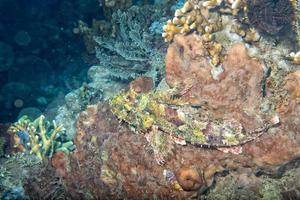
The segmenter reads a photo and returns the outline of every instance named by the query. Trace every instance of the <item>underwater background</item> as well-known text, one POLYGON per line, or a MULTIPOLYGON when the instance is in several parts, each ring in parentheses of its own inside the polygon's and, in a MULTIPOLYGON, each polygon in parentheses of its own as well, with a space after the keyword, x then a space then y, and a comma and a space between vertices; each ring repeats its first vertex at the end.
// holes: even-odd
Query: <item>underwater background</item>
POLYGON ((0 199, 197 199, 300 199, 300 47, 299 11, 300 2, 295 0, 0 0, 0 199))

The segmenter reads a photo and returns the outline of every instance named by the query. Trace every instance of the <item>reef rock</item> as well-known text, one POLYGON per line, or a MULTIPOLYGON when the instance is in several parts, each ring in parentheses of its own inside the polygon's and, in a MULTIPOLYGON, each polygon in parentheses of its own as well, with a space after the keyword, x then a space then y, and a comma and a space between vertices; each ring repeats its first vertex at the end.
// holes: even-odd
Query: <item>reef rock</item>
POLYGON ((258 115, 261 103, 262 93, 262 89, 261 84, 264 77, 264 69, 262 64, 257 60, 248 56, 247 50, 244 44, 240 43, 233 45, 228 51, 224 61, 222 64, 223 72, 219 75, 217 80, 214 79, 212 73, 213 67, 209 63, 201 38, 195 35, 184 36, 180 35, 176 36, 174 41, 169 47, 166 57, 166 81, 170 86, 179 88, 185 99, 193 104, 207 104, 212 114, 217 118, 234 118, 242 123, 247 131, 260 126, 264 123, 264 117, 258 115))
MULTIPOLYGON (((300 125, 300 92, 299 88, 300 80, 300 72, 295 72, 286 76, 282 82, 283 100, 279 102, 269 111, 280 119, 280 124, 267 130, 258 138, 241 146, 242 151, 235 155, 235 149, 226 150, 211 148, 201 148, 188 144, 184 146, 175 144, 171 155, 162 166, 156 163, 153 155, 148 149, 148 143, 143 134, 137 134, 130 130, 126 123, 119 122, 110 110, 109 105, 104 102, 89 107, 80 114, 77 123, 77 134, 74 142, 77 147, 76 151, 66 155, 57 153, 51 158, 52 166, 59 175, 65 186, 64 195, 73 199, 186 199, 194 197, 205 192, 209 199, 216 199, 216 194, 222 194, 227 189, 234 190, 235 197, 241 197, 246 190, 246 197, 253 193, 265 196, 266 181, 275 178, 283 179, 291 169, 299 171, 300 155, 300 139, 299 135, 300 125), (214 179, 216 187, 210 189, 214 179), (230 178, 233 182, 223 181, 230 178), (229 187, 223 187, 227 182, 229 187)), ((177 36, 174 42, 170 45, 166 59, 166 81, 172 87, 179 88, 181 97, 193 104, 200 104, 206 102, 207 108, 214 117, 234 117, 241 121, 246 129, 252 129, 263 123, 265 119, 269 119, 269 113, 265 114, 259 109, 264 97, 261 84, 264 79, 264 69, 261 62, 247 55, 247 50, 243 44, 235 44, 228 52, 222 66, 224 70, 217 80, 213 79, 211 72, 211 67, 203 50, 203 46, 193 34, 188 36, 177 36)), ((291 179, 290 185, 294 184, 295 188, 280 187, 276 189, 280 197, 298 195, 300 187, 296 179, 291 179)), ((150 81, 146 78, 142 78, 132 84, 131 87, 143 88, 141 92, 147 90, 150 81)), ((55 172, 49 169, 49 177, 55 172)), ((32 176, 37 176, 39 172, 32 172, 32 176)), ((51 184, 51 178, 43 184, 51 184)), ((36 192, 39 188, 30 188, 36 192)), ((28 191, 29 195, 34 192, 28 191)))

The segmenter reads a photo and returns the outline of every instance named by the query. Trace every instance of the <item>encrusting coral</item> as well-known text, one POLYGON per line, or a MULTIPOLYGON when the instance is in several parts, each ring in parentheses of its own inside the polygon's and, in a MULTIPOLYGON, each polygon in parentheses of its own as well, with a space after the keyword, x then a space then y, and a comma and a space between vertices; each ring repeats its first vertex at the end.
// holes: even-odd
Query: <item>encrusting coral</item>
MULTIPOLYGON (((129 89, 113 97, 107 102, 101 102, 97 105, 89 106, 80 115, 77 122, 77 133, 74 140, 77 150, 66 155, 61 152, 55 153, 51 159, 53 171, 59 173, 66 188, 67 195, 74 199, 100 199, 105 198, 116 199, 125 197, 129 199, 148 199, 152 197, 163 199, 187 199, 192 196, 201 195, 204 191, 208 192, 214 182, 218 185, 218 177, 228 174, 235 174, 239 181, 235 181, 237 187, 247 186, 253 176, 260 181, 264 179, 263 175, 280 179, 285 171, 299 166, 300 143, 297 134, 300 128, 299 117, 299 84, 300 80, 299 71, 287 75, 278 86, 285 92, 280 93, 276 90, 270 91, 269 79, 266 80, 265 96, 262 91, 264 80, 264 70, 260 59, 250 58, 248 50, 244 44, 236 44, 231 47, 224 62, 224 71, 217 80, 213 79, 207 58, 202 56, 205 46, 192 35, 184 36, 179 34, 169 48, 166 60, 166 82, 175 89, 167 90, 153 90, 153 83, 150 78, 141 77, 131 83, 129 89), (190 136, 201 136, 200 132, 193 129, 189 123, 204 122, 208 119, 200 117, 207 113, 213 125, 227 125, 226 119, 235 119, 234 128, 237 134, 242 127, 242 133, 249 138, 251 130, 263 127, 265 122, 276 125, 262 131, 260 137, 242 145, 242 152, 234 153, 231 147, 226 149, 212 148, 201 148, 194 146, 197 142, 201 144, 203 137, 196 137, 194 145, 188 143, 190 136), (179 127, 186 125, 190 127, 183 141, 174 136, 180 135, 179 127), (267 109, 263 107, 264 101, 273 96, 279 96, 281 101, 271 102, 267 109), (147 148, 150 143, 151 149, 147 148)), ((45 191, 38 186, 27 188, 29 195, 39 193, 42 197, 45 191)), ((52 182, 53 177, 44 178, 39 185, 52 182)), ((249 191, 259 192, 259 186, 254 185, 249 191)), ((213 140, 207 139, 214 144, 221 144, 223 140, 213 140)), ((234 127, 231 126, 227 126, 221 135, 234 127)), ((208 128, 216 134, 220 129, 208 128)), ((286 188, 282 187, 280 192, 287 192, 286 188)), ((201 132, 206 134, 206 129, 201 132)), ((235 190, 236 194, 241 191, 235 190)))
POLYGON ((287 0, 282 0, 274 2, 271 0, 249 1, 243 0, 209 0, 205 1, 199 0, 187 0, 182 8, 176 10, 172 20, 168 20, 166 24, 163 28, 164 32, 162 35, 166 42, 171 42, 176 34, 187 34, 193 32, 198 33, 206 43, 206 47, 208 50, 208 55, 210 59, 210 63, 214 66, 221 64, 223 60, 224 54, 223 46, 222 42, 216 40, 216 35, 228 25, 229 15, 233 18, 235 22, 230 24, 230 30, 242 37, 245 42, 252 43, 258 42, 261 37, 260 32, 274 35, 279 33, 282 30, 286 31, 287 30, 295 31, 293 24, 296 24, 295 17, 296 8, 295 4, 287 0), (211 49, 218 49, 218 51, 211 51, 211 49))
MULTIPOLYGON (((60 175, 67 196, 74 199, 189 199, 195 198, 202 199, 201 194, 213 192, 215 184, 218 194, 223 194, 224 186, 218 185, 220 176, 233 175, 235 184, 227 183, 236 186, 228 192, 238 195, 244 188, 248 188, 247 194, 259 193, 261 185, 255 183, 264 180, 264 176, 281 179, 285 172, 299 166, 300 147, 298 134, 300 129, 299 117, 300 109, 299 99, 300 95, 299 88, 300 78, 299 71, 282 73, 275 67, 269 64, 272 57, 267 57, 276 50, 265 48, 260 57, 251 43, 245 44, 243 42, 256 36, 257 30, 241 26, 233 30, 240 32, 239 43, 234 42, 221 43, 218 33, 212 33, 213 37, 194 34, 187 35, 177 34, 170 45, 166 57, 166 73, 165 84, 172 88, 153 89, 153 81, 148 77, 141 77, 131 83, 128 90, 123 91, 104 102, 89 106, 78 116, 77 131, 74 141, 78 150, 67 154, 58 152, 53 155, 48 169, 42 171, 52 176, 39 181, 37 186, 26 189, 30 196, 42 196, 46 192, 42 186, 53 182, 54 173, 60 175), (226 52, 222 58, 222 73, 211 70, 212 54, 221 50, 226 52), (211 41, 215 48, 207 48, 211 41)), ((230 16, 238 16, 245 11, 243 1, 225 1, 211 0, 204 4, 209 11, 216 9, 226 13, 229 7, 230 16)), ((286 192, 287 188, 281 187, 276 192, 286 192)), ((299 188, 295 188, 291 191, 298 195, 299 188)), ((259 43, 265 41, 261 37, 259 43)), ((40 174, 39 170, 32 174, 40 174)), ((34 181, 28 180, 28 185, 34 181)))
MULTIPOLYGON (((111 111, 110 106, 105 102, 89 107, 81 113, 77 123, 78 130, 75 141, 78 150, 67 155, 56 153, 51 160, 54 167, 62 176, 68 195, 75 199, 86 198, 87 193, 89 198, 100 199, 104 197, 114 198, 121 197, 131 199, 148 199, 153 196, 163 199, 188 199, 192 196, 201 195, 202 191, 210 192, 205 188, 210 187, 214 179, 219 189, 219 176, 224 176, 229 173, 237 177, 236 186, 244 188, 254 175, 256 179, 263 180, 265 177, 254 174, 265 174, 270 177, 275 176, 280 180, 282 173, 299 163, 299 138, 295 137, 299 129, 298 119, 300 106, 297 100, 300 94, 298 84, 300 80, 298 73, 294 73, 285 78, 285 84, 281 86, 286 90, 289 95, 286 103, 281 105, 278 111, 281 119, 280 125, 269 130, 258 139, 243 145, 243 153, 238 155, 224 152, 213 149, 198 148, 192 145, 173 145, 173 154, 162 166, 153 161, 153 155, 147 149, 147 139, 141 134, 133 134, 130 126, 124 126, 111 111)), ((224 82, 216 87, 230 88, 240 82, 249 82, 250 86, 256 82, 252 79, 248 80, 243 77, 240 79, 230 79, 234 82, 224 82)), ((149 82, 148 78, 143 84, 140 78, 135 86, 129 88, 139 88, 139 95, 151 92, 148 87, 144 87, 149 82)), ((208 104, 218 101, 213 94, 211 98, 207 98, 208 104)), ((255 185, 249 190, 256 192, 260 190, 260 185, 255 185)), ((43 194, 38 188, 29 188, 28 191, 33 191, 43 194)), ((248 63, 249 67, 257 70, 253 61, 248 63)), ((251 120, 247 120, 245 126, 249 125, 253 128, 251 120)), ((46 184, 52 181, 51 179, 42 181, 46 184)), ((248 72, 253 76, 258 76, 253 72, 248 72)), ((234 68, 237 73, 242 71, 234 68)), ((170 117, 176 122, 176 117, 170 117)), ((232 58, 236 55, 231 52, 232 58)), ((240 190, 233 191, 238 194, 240 190)), ((219 96, 219 101, 224 101, 219 96)), ((227 74, 230 78, 233 74, 227 74)), ((230 107, 225 103, 224 107, 230 107)), ((223 193, 222 187, 219 193, 223 193)), ((223 108, 221 112, 228 109, 223 108)), ((241 108, 236 108, 241 111, 241 108)))
POLYGON ((38 158, 42 160, 46 156, 51 157, 54 152, 61 151, 67 153, 75 148, 72 141, 64 138, 64 129, 62 125, 57 125, 54 120, 52 125, 47 121, 45 121, 45 117, 42 115, 33 121, 31 121, 26 115, 22 117, 10 127, 8 131, 13 134, 15 144, 15 148, 22 152, 27 152, 28 150, 30 154, 35 154, 38 158))

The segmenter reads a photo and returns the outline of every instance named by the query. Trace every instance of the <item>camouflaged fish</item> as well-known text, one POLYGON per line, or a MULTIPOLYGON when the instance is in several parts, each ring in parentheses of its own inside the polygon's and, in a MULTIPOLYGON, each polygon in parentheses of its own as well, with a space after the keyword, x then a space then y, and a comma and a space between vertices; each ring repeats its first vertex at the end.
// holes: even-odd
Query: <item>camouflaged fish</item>
MULTIPOLYGON (((216 148, 240 146, 253 140, 260 136, 270 128, 279 123, 279 119, 276 115, 270 122, 266 122, 264 126, 255 129, 255 130, 246 132, 241 123, 234 119, 213 119, 203 111, 199 112, 201 105, 191 105, 183 101, 178 98, 174 98, 174 92, 166 91, 155 91, 137 94, 133 89, 119 94, 113 97, 109 102, 112 112, 120 121, 124 121, 129 125, 130 129, 137 133, 141 133, 145 134, 148 141, 154 149, 154 153, 159 154, 166 150, 166 146, 170 139, 175 143, 183 145, 189 143, 193 145, 201 147, 216 148)), ((159 157, 164 157, 164 154, 159 157)))

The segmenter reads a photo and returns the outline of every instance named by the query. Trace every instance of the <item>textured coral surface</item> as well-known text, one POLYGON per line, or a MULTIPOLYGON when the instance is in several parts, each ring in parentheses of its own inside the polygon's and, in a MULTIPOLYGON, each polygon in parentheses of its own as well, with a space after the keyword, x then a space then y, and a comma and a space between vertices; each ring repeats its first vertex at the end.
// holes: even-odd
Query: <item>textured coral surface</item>
POLYGON ((245 128, 249 130, 262 125, 262 118, 257 116, 259 107, 261 100, 261 83, 264 73, 263 65, 255 59, 249 57, 246 49, 243 44, 236 44, 227 52, 227 56, 222 66, 224 72, 218 76, 218 80, 215 80, 212 75, 212 68, 208 62, 207 57, 203 51, 204 47, 201 39, 197 35, 181 36, 179 35, 175 37, 175 42, 170 45, 166 58, 166 80, 169 85, 178 87, 185 91, 184 97, 191 103, 200 104, 206 103, 215 116, 224 118, 224 115, 229 118, 235 118, 242 122, 245 128))
MULTIPOLYGON (((226 153, 216 149, 199 148, 191 145, 175 145, 164 166, 157 165, 153 154, 149 150, 146 138, 141 134, 134 134, 128 127, 126 123, 119 122, 111 112, 107 103, 101 103, 89 107, 81 113, 77 122, 77 132, 75 142, 77 150, 67 156, 61 153, 55 154, 52 158, 52 164, 61 177, 65 186, 64 195, 73 199, 185 199, 206 193, 210 199, 220 199, 216 194, 234 194, 235 199, 247 199, 252 193, 261 198, 266 198, 272 195, 294 197, 299 191, 299 185, 296 179, 291 178, 285 183, 296 186, 292 188, 272 182, 275 177, 279 181, 288 176, 289 170, 294 169, 298 174, 300 155, 300 139, 299 135, 300 125, 300 106, 299 102, 300 94, 299 86, 300 82, 300 72, 294 72, 283 78, 281 87, 285 95, 281 97, 282 101, 277 102, 267 112, 278 113, 280 120, 280 124, 270 129, 260 137, 242 146, 242 153, 238 154, 226 153), (277 193, 265 193, 269 191, 277 191, 277 193)), ((205 101, 210 112, 217 117, 234 117, 240 120, 246 129, 251 129, 261 124, 270 115, 262 113, 260 106, 264 98, 261 89, 261 85, 264 75, 263 67, 260 61, 249 57, 246 48, 240 44, 234 45, 227 53, 223 66, 224 72, 219 75, 217 80, 212 78, 210 66, 202 48, 201 42, 196 42, 195 36, 176 37, 174 43, 170 45, 166 61, 166 80, 170 86, 177 87, 182 90, 182 97, 194 104, 205 101)), ((147 79, 139 79, 130 86, 147 92, 147 79)), ((272 92, 267 98, 278 95, 272 92)), ((34 187, 35 192, 44 191, 34 187)), ((54 170, 48 170, 51 175, 54 170)))

